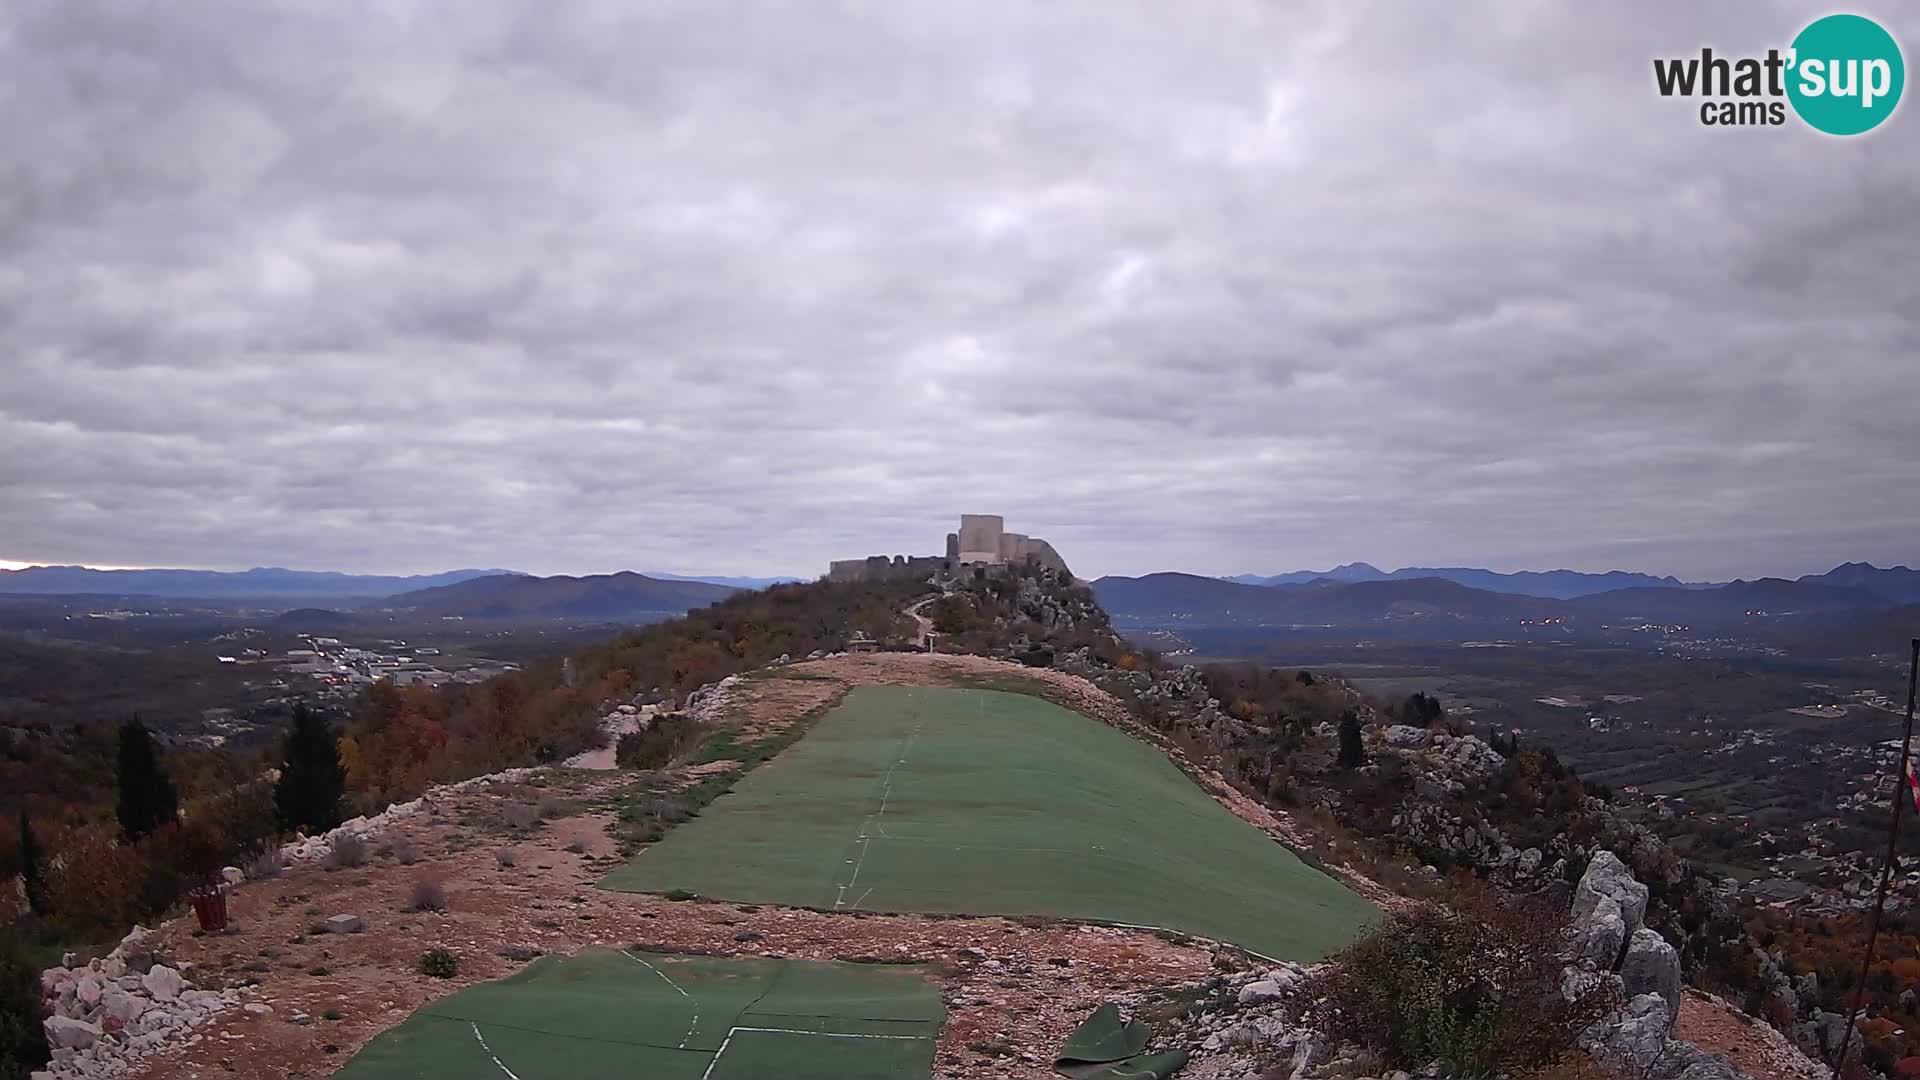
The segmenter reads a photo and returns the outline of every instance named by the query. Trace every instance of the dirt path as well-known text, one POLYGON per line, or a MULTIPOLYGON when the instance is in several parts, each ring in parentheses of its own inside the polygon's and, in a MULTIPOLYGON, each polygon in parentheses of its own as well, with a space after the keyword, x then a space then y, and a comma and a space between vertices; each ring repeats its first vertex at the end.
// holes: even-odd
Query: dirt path
POLYGON ((1723 999, 1690 987, 1684 989, 1674 1035, 1712 1053, 1723 1054, 1740 1070, 1761 1080, 1819 1080, 1829 1074, 1828 1068, 1815 1062, 1799 1050, 1777 1029, 1745 1015, 1723 999))
POLYGON ((933 621, 922 613, 924 608, 944 595, 940 594, 924 598, 916 602, 905 610, 905 614, 915 620, 917 627, 915 643, 924 649, 930 637, 934 632, 933 621))

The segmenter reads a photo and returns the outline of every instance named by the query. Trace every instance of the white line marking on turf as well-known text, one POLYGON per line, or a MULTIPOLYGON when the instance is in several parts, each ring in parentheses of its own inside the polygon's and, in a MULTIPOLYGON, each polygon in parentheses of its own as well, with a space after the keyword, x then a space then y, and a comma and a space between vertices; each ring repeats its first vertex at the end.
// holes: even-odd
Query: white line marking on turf
POLYGON ((501 1062, 499 1058, 492 1052, 476 1023, 470 1022, 470 1026, 476 1039, 499 1070, 512 1080, 521 1080, 516 1074, 501 1062))
POLYGON ((622 954, 651 971, 658 976, 681 995, 693 1003, 694 1009, 693 1018, 679 1046, 680 1049, 685 1049, 699 1022, 698 1000, 658 968, 632 953, 623 950, 622 954))
POLYGON ((890 766, 883 778, 883 798, 877 811, 862 822, 857 839, 862 843, 858 860, 844 860, 855 864, 854 872, 846 883, 838 885, 834 910, 839 910, 845 906, 846 892, 856 884, 870 847, 869 827, 876 829, 882 838, 890 838, 884 826, 883 816, 890 801, 892 780, 899 765, 907 763, 913 744, 926 722, 925 714, 916 713, 916 725, 903 742, 898 759, 890 766))
POLYGON ((748 1026, 731 1027, 700 1079, 707 1080, 736 1033, 747 1032, 790 1034, 814 1037, 868 1039, 916 1041, 932 1038, 924 1035, 900 1035, 821 1032, 803 1030, 748 1026))
POLYGON ((812 1031, 801 1029, 787 1029, 763 1027, 743 1027, 732 1028, 730 1033, 740 1031, 804 1035, 812 1037, 871 1039, 916 1041, 932 1037, 922 1035, 900 1035, 826 1032, 812 1031))

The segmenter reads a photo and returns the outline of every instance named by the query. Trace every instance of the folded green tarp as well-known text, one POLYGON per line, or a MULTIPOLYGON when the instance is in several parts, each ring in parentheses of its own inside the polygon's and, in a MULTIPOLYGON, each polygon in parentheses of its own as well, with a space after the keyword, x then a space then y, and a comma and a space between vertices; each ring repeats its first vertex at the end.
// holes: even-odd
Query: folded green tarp
POLYGON ((1055 1061, 1056 1071, 1075 1080, 1166 1080, 1187 1062, 1188 1056, 1185 1050, 1143 1055, 1151 1033, 1149 1026, 1141 1021, 1123 1022, 1117 1004, 1105 1003, 1078 1026, 1055 1061))

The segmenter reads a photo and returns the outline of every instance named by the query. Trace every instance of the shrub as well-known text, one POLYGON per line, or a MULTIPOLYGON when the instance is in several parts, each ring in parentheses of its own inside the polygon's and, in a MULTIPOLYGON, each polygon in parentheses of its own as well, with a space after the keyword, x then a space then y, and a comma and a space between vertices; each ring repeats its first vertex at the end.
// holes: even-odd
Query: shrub
POLYGON ((393 858, 402 865, 412 865, 419 861, 420 855, 418 847, 411 837, 403 836, 393 841, 391 851, 393 858))
POLYGON ((157 828, 139 844, 146 854, 140 901, 144 912, 162 913, 186 892, 214 884, 230 850, 230 845, 218 826, 209 821, 188 819, 157 828))
POLYGON ((623 769, 646 770, 662 768, 670 764, 675 757, 692 747, 701 734, 701 727, 689 716, 678 713, 657 715, 646 730, 622 735, 615 747, 616 765, 623 769))
POLYGON ((496 859, 498 864, 502 869, 516 866, 517 858, 515 851, 511 848, 502 848, 496 851, 496 859))
POLYGON ((445 948, 436 946, 423 953, 419 961, 419 969, 422 974, 438 978, 450 978, 457 974, 459 965, 458 956, 445 948))
POLYGON ((141 889, 147 876, 147 858, 141 846, 120 843, 110 831, 103 828, 87 828, 74 831, 55 847, 59 857, 50 861, 46 884, 48 905, 59 924, 84 936, 120 932, 146 914, 139 909, 141 889))
POLYGON ((330 868, 351 868, 363 865, 367 857, 366 845, 357 835, 350 833, 341 833, 331 842, 326 862, 330 868))
POLYGON ((1468 888, 1452 896, 1452 906, 1428 906, 1413 914, 1398 916, 1338 954, 1332 964, 1304 980, 1294 999, 1296 1011, 1320 1030, 1343 1032, 1379 1055, 1388 1067, 1415 1069, 1436 1058, 1452 1061, 1465 1076, 1539 1070, 1574 1050, 1577 1036, 1617 1006, 1617 990, 1600 980, 1570 1001, 1561 994, 1562 955, 1568 938, 1569 914, 1528 900, 1504 900, 1480 888, 1468 888))
POLYGON ((525 831, 533 828, 540 820, 538 809, 532 804, 521 802, 512 802, 503 809, 503 818, 510 829, 517 831, 525 831))
POLYGON ((23 1078, 46 1065, 50 1055, 43 1028, 46 1012, 37 965, 33 964, 20 949, 18 943, 10 938, 0 945, 0 1077, 23 1078))
POLYGON ((277 878, 283 873, 284 866, 278 849, 270 849, 255 857, 243 870, 249 880, 267 880, 277 878))
POLYGON ((433 911, 438 912, 447 910, 448 902, 444 886, 438 879, 424 877, 415 881, 413 888, 410 909, 416 911, 433 911))

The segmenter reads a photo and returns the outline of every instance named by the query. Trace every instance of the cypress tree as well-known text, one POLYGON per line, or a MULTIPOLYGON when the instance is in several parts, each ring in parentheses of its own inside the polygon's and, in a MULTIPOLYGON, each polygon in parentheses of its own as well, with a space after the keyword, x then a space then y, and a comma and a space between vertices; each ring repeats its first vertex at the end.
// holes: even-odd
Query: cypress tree
POLYGON ((178 801, 175 789, 160 767, 152 736, 137 716, 123 725, 119 734, 117 815, 123 832, 129 840, 137 840, 163 825, 175 822, 178 816, 178 801))
POLYGON ((19 854, 26 897, 30 911, 37 915, 46 915, 48 907, 40 846, 32 827, 28 813, 23 808, 19 820, 19 854))
POLYGON ((317 834, 335 828, 341 821, 341 802, 345 793, 345 773, 339 758, 337 737, 325 718, 312 713, 303 702, 295 705, 284 757, 275 791, 275 804, 279 825, 283 830, 317 834))
POLYGON ((1339 740, 1338 765, 1342 768, 1355 768, 1365 764, 1365 754, 1359 717, 1354 710, 1349 709, 1344 712, 1340 721, 1338 731, 1339 740))

